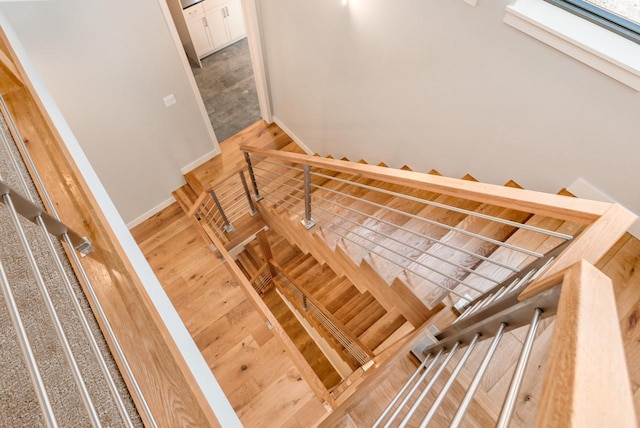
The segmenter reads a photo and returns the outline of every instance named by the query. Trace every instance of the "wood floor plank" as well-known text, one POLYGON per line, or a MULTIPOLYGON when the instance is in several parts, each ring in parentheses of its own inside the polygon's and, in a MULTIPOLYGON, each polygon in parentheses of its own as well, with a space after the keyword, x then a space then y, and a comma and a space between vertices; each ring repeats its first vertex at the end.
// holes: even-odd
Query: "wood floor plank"
MULTIPOLYGON (((205 245, 195 239, 198 235, 188 223, 181 220, 176 212, 162 212, 140 231, 141 247, 166 287, 171 298, 175 300, 180 313, 245 426, 267 426, 300 427, 314 426, 325 417, 324 407, 301 378, 298 371, 257 313, 245 301, 242 292, 232 281, 222 265, 205 245)), ((633 357, 640 354, 638 319, 640 315, 640 280, 638 274, 640 246, 634 238, 626 237, 603 258, 602 267, 613 280, 617 295, 623 334, 636 402, 639 402, 640 366, 633 357)), ((359 404, 335 426, 367 426, 398 389, 416 365, 407 358, 404 364, 406 368, 383 380, 370 395, 371 400, 359 404)), ((508 387, 508 374, 513 368, 524 333, 515 331, 505 336, 505 342, 512 351, 505 356, 497 355, 495 364, 490 367, 482 383, 483 394, 495 403, 508 387)), ((516 410, 516 424, 531 425, 539 396, 538 381, 544 372, 544 352, 533 348, 531 372, 527 371, 516 410)), ((237 138, 247 141, 257 136, 263 143, 283 147, 289 143, 281 131, 257 123, 254 128, 237 138)), ((212 165, 227 168, 243 160, 230 156, 222 163, 215 161, 191 176, 203 183, 220 173, 212 165)), ((475 403, 471 411, 480 422, 487 417, 495 418, 495 409, 488 403, 488 411, 475 403)), ((552 336, 552 329, 547 321, 538 336, 538 341, 543 344, 552 336)), ((304 264, 299 273, 319 277, 327 280, 322 269, 312 270, 304 264)), ((433 320, 441 329, 453 319, 443 312, 441 321, 433 320)), ((530 243, 539 249, 553 246, 550 238, 541 243, 530 243)), ((284 251, 287 262, 292 262, 296 253, 284 251)), ((557 230, 562 231, 566 222, 557 230)))
MULTIPOLYGON (((267 388, 276 397, 295 396, 296 404, 284 408, 301 408, 312 402, 318 406, 322 406, 305 381, 297 381, 294 392, 286 390, 291 384, 281 380, 288 373, 297 380, 299 374, 293 362, 265 324, 261 316, 249 305, 244 294, 231 278, 226 268, 201 239, 193 225, 187 225, 176 215, 181 209, 175 203, 156 216, 163 221, 154 221, 139 230, 146 257, 224 391, 245 426, 261 426, 252 424, 257 420, 268 421, 271 414, 266 396, 262 395, 267 388)), ((283 424, 288 420, 296 421, 293 413, 287 410, 275 418, 283 424)))

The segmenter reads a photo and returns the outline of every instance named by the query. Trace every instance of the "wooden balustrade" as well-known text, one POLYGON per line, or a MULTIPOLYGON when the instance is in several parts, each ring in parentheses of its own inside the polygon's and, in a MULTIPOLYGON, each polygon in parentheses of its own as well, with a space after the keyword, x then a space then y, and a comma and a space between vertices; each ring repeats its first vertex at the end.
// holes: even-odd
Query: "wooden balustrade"
POLYGON ((536 423, 538 427, 558 426, 567 427, 605 427, 636 427, 635 411, 627 369, 622 339, 619 328, 615 299, 610 279, 587 261, 579 261, 541 284, 533 284, 518 297, 523 301, 560 283, 562 287, 558 305, 553 335, 536 423))
MULTIPOLYGON (((53 123, 4 34, 0 30, 0 78, 3 82, 0 89, 12 116, 61 219, 70 227, 89 238, 96 250, 80 261, 87 274, 142 393, 142 397, 137 395, 132 387, 132 379, 121 369, 123 377, 145 423, 151 426, 151 422, 142 410, 142 400, 146 401, 155 420, 160 426, 178 426, 188 424, 196 426, 219 426, 215 416, 170 334, 152 302, 115 234, 53 123)), ((117 365, 122 369, 123 364, 116 352, 112 352, 117 365)), ((114 351, 114 345, 105 333, 108 346, 114 351)), ((95 312, 96 301, 88 300, 95 312)), ((105 326, 98 317, 98 322, 104 332, 105 326)), ((87 284, 81 282, 86 294, 87 284)), ((38 187, 41 196, 44 190, 38 187)))

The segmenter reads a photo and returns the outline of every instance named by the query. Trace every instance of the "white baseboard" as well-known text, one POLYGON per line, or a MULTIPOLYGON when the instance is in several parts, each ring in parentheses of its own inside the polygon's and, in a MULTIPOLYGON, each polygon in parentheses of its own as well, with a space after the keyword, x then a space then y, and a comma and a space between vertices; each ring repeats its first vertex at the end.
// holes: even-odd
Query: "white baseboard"
POLYGON ((182 175, 186 174, 201 165, 213 158, 221 153, 221 151, 218 147, 213 150, 209 152, 197 159, 183 167, 180 170, 182 175))
POLYGON ((127 223, 126 225, 129 230, 140 224, 155 214, 171 205, 172 203, 176 202, 175 198, 172 195, 171 197, 144 213, 135 219, 127 223))
POLYGON ((274 114, 272 117, 274 122, 288 135, 291 137, 293 141, 297 143, 307 154, 312 155, 316 152, 312 150, 307 146, 276 116, 274 114))
MULTIPOLYGON (((611 203, 617 203, 616 200, 584 179, 580 177, 566 188, 574 195, 581 198, 611 203)), ((628 230, 630 234, 639 239, 640 239, 640 220, 637 220, 628 230)))

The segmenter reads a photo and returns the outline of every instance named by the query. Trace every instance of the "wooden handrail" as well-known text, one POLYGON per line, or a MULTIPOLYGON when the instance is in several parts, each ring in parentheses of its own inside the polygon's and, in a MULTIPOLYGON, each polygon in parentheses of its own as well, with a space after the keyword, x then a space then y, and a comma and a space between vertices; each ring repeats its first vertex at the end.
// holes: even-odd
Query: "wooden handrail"
POLYGON ((508 187, 403 170, 307 155, 259 148, 244 144, 239 146, 240 150, 262 157, 267 157, 286 162, 304 164, 391 183, 476 201, 553 217, 588 224, 605 214, 612 204, 528 190, 508 187))
POLYGON ((556 319, 536 424, 540 427, 556 426, 561 427, 636 427, 636 417, 619 326, 614 295, 610 279, 588 262, 580 261, 549 280, 547 284, 562 282, 562 289, 558 304, 556 319))
MULTIPOLYGON (((1 58, 3 68, 16 74, 12 87, 2 86, 2 94, 24 140, 28 145, 31 157, 63 222, 89 238, 95 249, 93 253, 81 259, 82 266, 94 287, 95 292, 143 395, 136 394, 132 379, 128 376, 109 336, 105 338, 144 423, 151 426, 151 422, 143 410, 143 399, 147 404, 154 419, 161 426, 181 425, 186 419, 199 426, 219 426, 211 408, 158 312, 115 233, 79 169, 18 58, 12 48, 4 33, 0 30, 0 43, 8 54, 1 58)), ((96 302, 89 298, 89 304, 96 312, 96 302)), ((87 284, 79 278, 82 287, 87 295, 87 284)), ((105 324, 97 317, 101 329, 105 332, 105 324)), ((36 183, 41 197, 44 190, 36 183)), ((71 259, 74 269, 79 270, 71 259)))
POLYGON ((295 279, 274 260, 272 259, 268 262, 278 271, 313 305, 337 328, 351 341, 365 352, 371 360, 375 357, 372 351, 365 346, 357 337, 350 333, 347 327, 330 312, 317 300, 309 293, 304 290, 297 284, 295 279))

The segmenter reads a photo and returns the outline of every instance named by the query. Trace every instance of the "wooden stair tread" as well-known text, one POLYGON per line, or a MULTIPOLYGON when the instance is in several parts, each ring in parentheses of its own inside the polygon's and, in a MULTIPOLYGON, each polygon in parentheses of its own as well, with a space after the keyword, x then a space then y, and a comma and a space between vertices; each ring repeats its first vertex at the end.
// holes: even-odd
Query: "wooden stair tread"
MULTIPOLYGON (((396 226, 403 226, 412 218, 405 214, 401 214, 385 209, 380 208, 375 211, 370 218, 368 218, 363 222, 361 227, 353 227, 354 233, 360 236, 354 239, 357 243, 351 242, 344 242, 345 247, 356 263, 359 263, 364 256, 369 252, 369 248, 373 245, 369 240, 385 240, 384 236, 391 236, 395 231, 402 230, 396 226)), ((392 197, 386 201, 384 205, 389 208, 416 215, 426 208, 425 204, 408 200, 401 197, 392 197)), ((440 195, 436 193, 424 191, 417 189, 410 189, 404 193, 408 196, 422 199, 426 201, 431 201, 437 199, 440 195)), ((398 192, 402 190, 400 186, 390 186, 388 190, 398 192)), ((388 256, 391 254, 384 254, 388 256)))
POLYGON ((336 277, 326 284, 326 285, 316 292, 316 298, 324 303, 326 308, 332 313, 336 310, 335 304, 341 305, 347 298, 350 298, 350 294, 360 293, 355 286, 345 277, 336 275, 336 277))
POLYGON ((347 278, 343 277, 339 277, 340 281, 332 288, 323 292, 323 301, 325 304, 327 309, 332 313, 336 311, 351 299, 361 294, 357 287, 347 278))
POLYGON ((366 308, 374 300, 368 291, 364 293, 355 296, 338 309, 334 315, 344 324, 347 325, 351 319, 366 308))
POLYGON ((300 275, 298 279, 299 280, 298 285, 308 291, 311 295, 322 303, 324 302, 317 296, 318 291, 325 287, 327 283, 333 281, 336 277, 336 275, 328 265, 318 263, 317 265, 300 275))
POLYGON ((278 294, 273 287, 264 294, 263 298, 270 310, 278 320, 281 325, 295 344, 297 348, 311 367, 321 380, 324 386, 328 389, 333 388, 341 382, 341 377, 326 357, 278 294))
MULTIPOLYGON (((403 226, 406 230, 398 229, 388 238, 382 241, 376 251, 382 251, 385 256, 393 257, 392 253, 380 249, 384 247, 402 254, 409 259, 416 259, 432 245, 433 241, 425 237, 429 237, 435 240, 440 239, 448 233, 448 229, 413 218, 410 218, 403 226)), ((415 215, 426 218, 448 226, 454 226, 460 223, 467 216, 465 214, 433 206, 427 206, 415 215)), ((371 257, 378 268, 380 273, 388 283, 392 283, 394 279, 403 273, 402 265, 409 266, 409 261, 405 259, 399 259, 401 266, 390 263, 372 253, 371 257)), ((451 196, 441 195, 432 201, 455 208, 472 211, 479 207, 481 203, 451 196)), ((468 175, 462 179, 474 181, 472 177, 468 175)))
MULTIPOLYGON (((439 283, 449 289, 455 288, 458 283, 437 273, 437 271, 444 272, 452 276, 462 279, 466 276, 466 272, 449 263, 428 256, 435 254, 448 261, 468 268, 473 268, 479 264, 479 259, 460 252, 440 244, 435 244, 428 249, 417 261, 426 267, 421 266, 416 263, 412 264, 412 268, 425 273, 428 279, 439 283)), ((455 227, 503 242, 516 230, 514 227, 468 215, 463 221, 455 227)), ((459 248, 487 257, 497 249, 497 245, 489 242, 467 236, 451 230, 441 240, 459 248)), ((530 217, 529 213, 484 204, 475 211, 485 214, 517 222, 524 222, 530 217)), ((422 282, 420 288, 416 293, 430 308, 440 302, 443 297, 447 295, 447 290, 431 285, 427 287, 426 282, 422 282)))
POLYGON ((298 277, 302 273, 314 266, 317 262, 310 253, 306 253, 294 264, 292 263, 288 266, 284 266, 285 270, 294 278, 298 277))
POLYGON ((173 197, 175 198, 178 204, 182 209, 187 214, 191 208, 197 200, 198 196, 188 184, 186 184, 172 192, 173 197))
POLYGON ((370 349, 374 350, 379 346, 399 328, 406 323, 406 319, 395 309, 394 310, 387 312, 379 318, 362 333, 359 335, 359 339, 370 349))
POLYGON ((364 333, 381 318, 388 312, 374 299, 365 309, 353 316, 346 325, 353 334, 358 337, 364 333))

